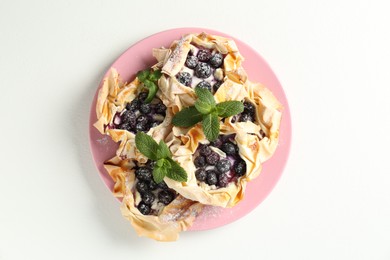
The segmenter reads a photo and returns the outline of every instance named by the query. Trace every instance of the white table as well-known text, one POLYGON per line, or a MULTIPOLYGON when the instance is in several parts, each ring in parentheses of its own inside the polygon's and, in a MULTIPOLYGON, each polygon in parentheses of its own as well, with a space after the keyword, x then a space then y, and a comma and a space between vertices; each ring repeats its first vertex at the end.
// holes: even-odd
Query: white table
POLYGON ((389 1, 255 1, 225 1, 219 4, 202 0, 189 4, 171 0, 161 1, 49 1, 0 1, 0 63, 1 81, 0 108, 2 120, 0 202, 0 260, 19 259, 308 259, 390 259, 390 115, 390 83, 389 76, 390 60, 389 1), (289 161, 281 180, 268 198, 249 215, 227 226, 209 231, 183 233, 177 243, 160 243, 138 237, 127 222, 121 217, 117 203, 98 176, 89 149, 87 122, 89 118, 90 103, 103 74, 114 59, 132 44, 149 35, 170 28, 192 26, 211 28, 225 32, 249 44, 264 56, 279 77, 290 103, 293 126, 292 148, 289 161))

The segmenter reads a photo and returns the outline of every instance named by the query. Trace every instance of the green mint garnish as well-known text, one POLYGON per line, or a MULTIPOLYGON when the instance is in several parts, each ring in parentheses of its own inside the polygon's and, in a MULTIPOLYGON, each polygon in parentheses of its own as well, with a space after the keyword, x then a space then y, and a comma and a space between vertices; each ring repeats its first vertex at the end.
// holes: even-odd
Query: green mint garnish
POLYGON ((218 138, 219 132, 219 117, 228 117, 236 115, 244 111, 244 105, 239 101, 227 101, 216 104, 214 97, 209 90, 197 87, 195 89, 195 93, 199 98, 195 101, 195 106, 188 107, 181 110, 173 117, 172 122, 173 125, 183 127, 188 127, 193 126, 202 121, 202 127, 204 134, 209 141, 214 141, 218 138))
POLYGON ((243 112, 244 108, 242 102, 238 101, 229 101, 223 102, 216 104, 214 97, 209 90, 197 87, 196 86, 195 92, 198 98, 195 103, 195 105, 181 110, 173 117, 172 124, 176 126, 183 127, 190 127, 202 121, 202 128, 204 133, 206 137, 209 141, 215 141, 219 134, 219 117, 229 117, 243 112))
POLYGON ((162 182, 165 176, 172 179, 176 181, 185 182, 187 181, 187 174, 185 170, 176 162, 172 158, 171 152, 166 144, 162 141, 158 144, 153 138, 142 132, 138 132, 135 137, 135 141, 137 149, 145 156, 149 159, 157 162, 153 170, 153 178, 156 183, 162 182))
POLYGON ((148 90, 148 95, 146 99, 145 98, 145 103, 150 103, 153 99, 158 91, 157 82, 161 76, 162 75, 160 70, 153 70, 145 69, 147 70, 139 71, 137 74, 138 80, 144 84, 144 85, 148 90))

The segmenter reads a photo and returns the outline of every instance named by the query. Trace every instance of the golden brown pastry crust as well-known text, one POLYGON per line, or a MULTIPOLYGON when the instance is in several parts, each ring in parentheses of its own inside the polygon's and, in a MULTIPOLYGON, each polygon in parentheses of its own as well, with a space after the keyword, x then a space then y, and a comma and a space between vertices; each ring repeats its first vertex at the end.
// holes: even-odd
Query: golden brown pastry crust
POLYGON ((135 176, 133 168, 135 165, 133 160, 122 160, 115 156, 104 165, 106 169, 115 182, 114 193, 117 197, 123 197, 121 208, 122 215, 129 220, 139 236, 145 236, 160 241, 174 241, 178 239, 180 232, 188 229, 192 224, 197 215, 198 215, 204 206, 200 203, 189 200, 179 195, 168 205, 164 207, 160 213, 156 216, 152 215, 145 215, 141 214, 135 205, 135 176))

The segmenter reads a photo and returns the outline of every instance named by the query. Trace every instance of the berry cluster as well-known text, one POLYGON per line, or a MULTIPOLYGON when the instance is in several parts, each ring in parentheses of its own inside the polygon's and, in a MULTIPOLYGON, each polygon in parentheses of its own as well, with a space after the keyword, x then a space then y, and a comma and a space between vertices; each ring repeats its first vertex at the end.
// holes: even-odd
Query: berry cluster
POLYGON ((238 119, 238 122, 245 122, 249 121, 254 122, 256 121, 256 114, 255 110, 256 110, 255 106, 250 102, 246 101, 243 102, 244 107, 244 111, 241 113, 233 117, 232 121, 233 123, 237 121, 238 119))
POLYGON ((157 202, 162 204, 167 205, 173 201, 177 195, 173 190, 168 187, 164 181, 157 184, 153 179, 153 175, 152 173, 155 162, 149 160, 144 166, 140 166, 136 168, 135 174, 137 181, 136 186, 136 190, 140 193, 141 197, 141 201, 137 207, 142 214, 147 215, 154 214, 152 207, 152 204, 157 200, 157 202))
POLYGON ((136 98, 129 103, 126 104, 126 108, 121 114, 116 116, 114 120, 115 128, 129 131, 135 133, 140 131, 144 132, 148 132, 152 128, 157 126, 163 122, 165 118, 166 112, 166 107, 157 97, 150 103, 146 103, 144 102, 147 96, 147 92, 141 92, 136 98))
MULTIPOLYGON (((186 67, 194 71, 194 76, 202 80, 196 86, 210 90, 216 92, 222 83, 221 81, 216 81, 212 87, 211 83, 205 80, 211 76, 216 69, 222 66, 224 57, 221 53, 217 52, 213 54, 209 49, 199 49, 196 56, 190 51, 188 55, 185 64, 186 67)), ((177 73, 177 78, 179 82, 186 86, 191 87, 192 79, 191 73, 184 71, 177 73)))
POLYGON ((216 141, 212 142, 208 145, 200 145, 195 154, 194 164, 197 169, 195 175, 198 181, 207 183, 209 185, 214 185, 219 188, 222 187, 226 187, 229 183, 237 180, 237 178, 243 176, 246 172, 246 164, 239 154, 239 148, 234 142, 234 135, 230 135, 228 136, 220 136, 216 141), (219 154, 214 151, 210 148, 211 146, 220 149, 226 154, 226 158, 221 158, 219 154))

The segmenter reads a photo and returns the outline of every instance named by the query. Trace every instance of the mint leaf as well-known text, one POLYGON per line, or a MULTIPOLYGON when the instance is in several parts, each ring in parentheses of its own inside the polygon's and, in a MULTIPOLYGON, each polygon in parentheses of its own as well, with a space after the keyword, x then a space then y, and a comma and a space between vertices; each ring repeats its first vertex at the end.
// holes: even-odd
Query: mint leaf
POLYGON ((148 91, 148 95, 146 99, 145 98, 145 103, 150 103, 153 99, 155 96, 158 90, 158 89, 157 85, 153 82, 148 80, 146 80, 144 84, 145 84, 146 87, 147 85, 148 91))
POLYGON ((174 161, 170 158, 169 160, 171 164, 171 167, 166 176, 176 181, 182 182, 186 182, 188 177, 187 173, 186 172, 178 163, 174 161))
POLYGON ((135 139, 136 147, 143 155, 152 160, 158 160, 157 151, 159 147, 157 143, 153 138, 142 132, 138 132, 136 135, 135 139))
POLYGON ((165 158, 169 158, 171 157, 171 153, 167 145, 161 140, 158 147, 157 152, 157 157, 160 159, 165 158))
POLYGON ((167 172, 166 168, 162 167, 158 167, 154 166, 156 167, 153 170, 153 178, 156 183, 158 183, 162 182, 167 173, 167 172))
POLYGON ((216 103, 214 97, 209 90, 203 88, 197 87, 195 88, 195 92, 199 99, 200 100, 204 102, 213 106, 215 106, 216 103))
POLYGON ((143 82, 149 77, 150 73, 149 69, 145 69, 147 70, 139 71, 137 74, 137 78, 138 76, 139 81, 143 82))
POLYGON ((218 115, 215 113, 211 113, 207 115, 206 115, 203 117, 202 126, 203 131, 206 137, 209 141, 214 141, 218 138, 220 127, 218 115))
POLYGON ((151 81, 158 81, 159 79, 162 75, 161 71, 159 70, 154 70, 151 74, 150 72, 149 79, 151 81))
POLYGON ((195 103, 195 106, 198 111, 203 114, 207 114, 211 112, 213 108, 213 106, 205 102, 200 100, 199 98, 195 103))
POLYGON ((190 127, 201 121, 202 121, 202 114, 194 107, 196 106, 190 106, 192 107, 185 108, 180 111, 173 117, 172 122, 173 125, 181 127, 190 127))
POLYGON ((243 112, 244 108, 242 102, 238 101, 227 101, 219 103, 216 105, 218 116, 223 117, 229 117, 243 112))

